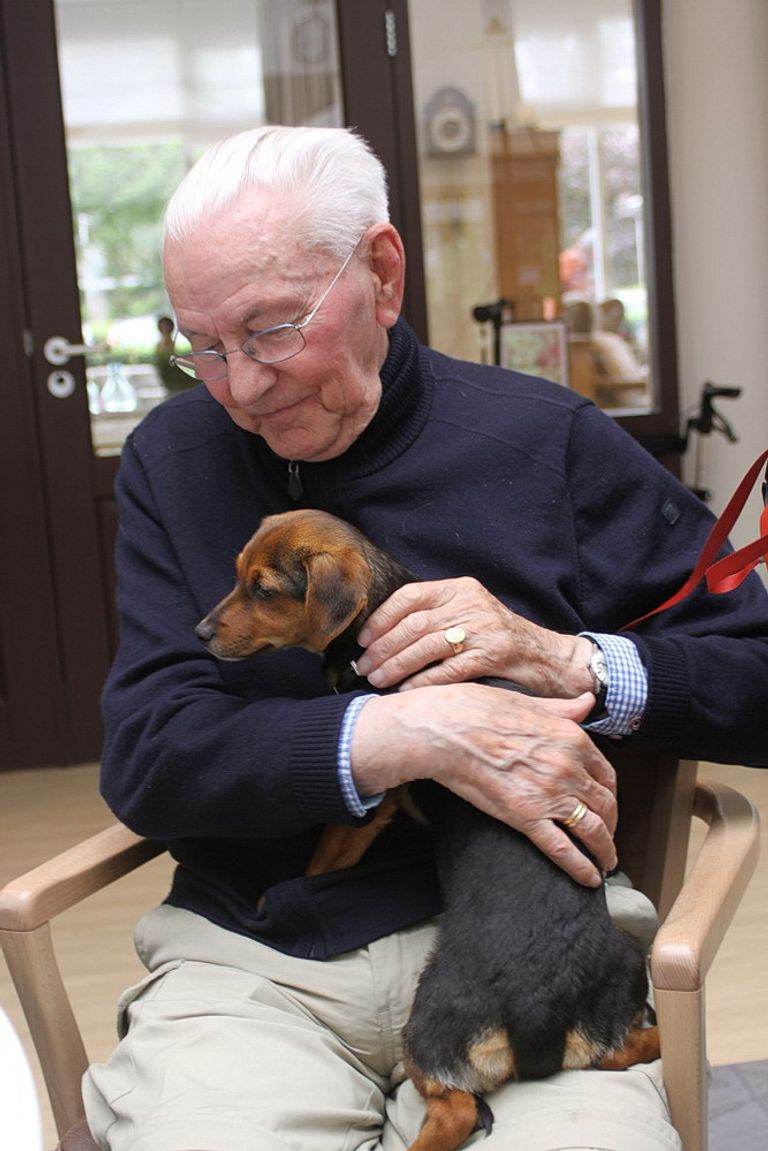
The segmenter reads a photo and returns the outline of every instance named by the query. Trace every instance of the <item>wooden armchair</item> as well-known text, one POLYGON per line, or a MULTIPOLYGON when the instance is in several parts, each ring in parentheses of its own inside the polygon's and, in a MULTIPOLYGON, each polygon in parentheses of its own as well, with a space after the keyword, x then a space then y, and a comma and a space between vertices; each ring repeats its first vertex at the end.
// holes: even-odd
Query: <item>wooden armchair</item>
MULTIPOLYGON (((611 754, 619 772, 622 821, 617 838, 623 870, 656 903, 663 921, 652 951, 652 974, 663 1049, 664 1075, 674 1123, 682 1136, 684 1151, 707 1151, 707 1086, 704 1023, 704 980, 722 938, 752 874, 758 857, 758 817, 750 801, 728 787, 696 780, 696 765, 617 746, 611 754), (694 865, 685 879, 687 851, 692 815, 702 819, 709 827, 694 865)), ((49 922, 57 915, 161 853, 162 845, 141 839, 117 823, 8 884, 0 893, 0 942, 25 1013, 44 1076, 60 1138, 60 1151, 96 1151, 84 1121, 79 1082, 87 1063, 86 1050, 55 960, 49 922)))

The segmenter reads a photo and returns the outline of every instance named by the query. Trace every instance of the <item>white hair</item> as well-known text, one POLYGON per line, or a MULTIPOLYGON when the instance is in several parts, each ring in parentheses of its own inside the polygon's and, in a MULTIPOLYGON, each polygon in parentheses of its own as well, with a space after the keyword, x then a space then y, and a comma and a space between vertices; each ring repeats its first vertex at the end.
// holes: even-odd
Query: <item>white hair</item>
POLYGON ((296 201, 295 235, 309 245, 340 255, 348 251, 370 225, 389 220, 386 173, 366 141, 354 131, 346 128, 266 126, 238 133, 210 147, 184 178, 166 206, 164 237, 175 242, 188 239, 204 218, 220 213, 250 190, 264 190, 296 201))

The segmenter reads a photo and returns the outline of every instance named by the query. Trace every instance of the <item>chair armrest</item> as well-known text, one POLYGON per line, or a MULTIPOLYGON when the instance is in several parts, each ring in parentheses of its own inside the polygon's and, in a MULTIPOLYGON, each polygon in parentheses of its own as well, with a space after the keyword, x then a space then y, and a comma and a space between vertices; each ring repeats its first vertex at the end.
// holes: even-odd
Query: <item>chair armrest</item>
POLYGON ((699 781, 695 791, 694 814, 709 824, 709 829, 694 864, 656 937, 651 956, 652 981, 655 988, 673 991, 696 991, 702 988, 707 973, 753 873, 759 856, 759 817, 751 801, 727 786, 709 781, 699 781))
POLYGON ((116 823, 7 884, 0 892, 0 945, 28 1024, 47 1087, 59 1136, 63 1136, 84 1114, 79 1081, 88 1064, 86 1051, 59 968, 52 940, 50 920, 164 851, 164 844, 143 839, 122 825, 116 823))
POLYGON ((143 839, 121 824, 116 823, 10 882, 0 890, 0 931, 31 931, 164 851, 164 844, 143 839))
POLYGON ((720 783, 698 782, 694 797, 694 813, 710 826, 690 872, 658 932, 651 954, 651 971, 661 1044, 664 1080, 672 1121, 680 1136, 683 1151, 705 1151, 707 1144, 708 1100, 708 1072, 706 1058, 704 980, 721 941, 754 870, 759 853, 759 819, 749 799, 720 783))

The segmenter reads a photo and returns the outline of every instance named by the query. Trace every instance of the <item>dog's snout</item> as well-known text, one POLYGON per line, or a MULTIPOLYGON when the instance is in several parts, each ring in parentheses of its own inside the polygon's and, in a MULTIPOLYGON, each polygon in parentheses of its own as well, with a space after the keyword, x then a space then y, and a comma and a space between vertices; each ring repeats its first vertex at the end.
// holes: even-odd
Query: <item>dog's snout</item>
POLYGON ((214 637, 216 633, 216 626, 209 615, 205 618, 196 626, 195 631, 197 638, 203 643, 208 644, 214 637))

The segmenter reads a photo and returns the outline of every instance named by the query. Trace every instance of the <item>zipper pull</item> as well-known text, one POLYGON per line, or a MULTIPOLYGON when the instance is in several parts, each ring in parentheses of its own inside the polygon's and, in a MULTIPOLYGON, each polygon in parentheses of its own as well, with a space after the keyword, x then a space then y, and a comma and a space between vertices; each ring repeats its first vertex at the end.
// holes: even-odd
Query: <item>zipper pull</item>
POLYGON ((296 502, 300 500, 303 494, 303 485, 300 474, 299 463, 295 461, 288 461, 288 492, 291 498, 296 502))

